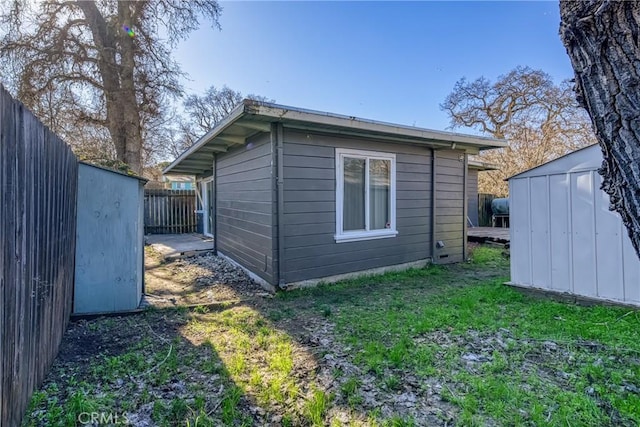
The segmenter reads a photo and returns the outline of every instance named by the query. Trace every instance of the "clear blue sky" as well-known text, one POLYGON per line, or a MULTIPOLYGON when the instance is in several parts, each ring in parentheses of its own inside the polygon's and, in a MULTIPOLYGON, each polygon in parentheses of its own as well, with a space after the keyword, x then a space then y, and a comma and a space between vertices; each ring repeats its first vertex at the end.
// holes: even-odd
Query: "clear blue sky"
POLYGON ((459 78, 474 79, 481 76, 493 79, 519 65, 545 70, 558 82, 573 76, 569 60, 558 36, 559 14, 557 1, 543 2, 270 2, 222 2, 221 31, 214 30, 206 23, 175 50, 176 58, 191 78, 184 84, 188 91, 201 93, 210 85, 226 85, 245 94, 251 93, 272 98, 281 104, 434 129, 445 129, 449 124, 445 113, 438 108, 459 78))

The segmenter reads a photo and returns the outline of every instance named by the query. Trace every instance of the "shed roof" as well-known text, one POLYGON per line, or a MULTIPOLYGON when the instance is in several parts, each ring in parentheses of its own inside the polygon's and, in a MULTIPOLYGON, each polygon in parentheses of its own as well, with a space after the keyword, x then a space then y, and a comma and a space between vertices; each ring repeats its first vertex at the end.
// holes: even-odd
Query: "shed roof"
POLYGON ((282 123, 288 128, 324 132, 349 136, 368 137, 389 142, 463 149, 471 154, 476 154, 482 150, 508 146, 506 141, 485 137, 481 137, 388 123, 329 113, 297 108, 253 100, 245 100, 224 119, 164 169, 163 174, 199 174, 211 169, 211 154, 217 152, 225 152, 234 145, 244 145, 248 138, 260 132, 268 132, 272 122, 282 123))
POLYGON ((597 143, 589 146, 579 149, 553 160, 528 170, 507 178, 507 180, 557 174, 561 174, 587 170, 596 170, 601 167, 603 158, 601 149, 597 143))
POLYGON ((97 165, 83 161, 79 161, 79 164, 92 167, 98 169, 99 169, 126 177, 134 179, 136 179, 145 183, 149 181, 148 179, 137 175, 130 174, 117 170, 102 166, 97 165))

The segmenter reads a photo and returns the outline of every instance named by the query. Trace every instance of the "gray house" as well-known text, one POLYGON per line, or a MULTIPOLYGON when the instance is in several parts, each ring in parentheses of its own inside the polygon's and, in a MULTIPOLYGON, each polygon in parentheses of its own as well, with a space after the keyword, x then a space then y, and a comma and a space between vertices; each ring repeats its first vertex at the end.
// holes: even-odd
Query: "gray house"
POLYGON ((468 155, 506 145, 505 141, 385 123, 253 101, 245 100, 229 116, 186 151, 164 170, 164 174, 191 174, 196 176, 205 218, 204 233, 213 236, 217 252, 242 266, 263 284, 278 287, 294 287, 318 281, 333 281, 358 273, 370 273, 421 265, 428 262, 445 263, 462 261, 466 256, 467 177, 468 155))

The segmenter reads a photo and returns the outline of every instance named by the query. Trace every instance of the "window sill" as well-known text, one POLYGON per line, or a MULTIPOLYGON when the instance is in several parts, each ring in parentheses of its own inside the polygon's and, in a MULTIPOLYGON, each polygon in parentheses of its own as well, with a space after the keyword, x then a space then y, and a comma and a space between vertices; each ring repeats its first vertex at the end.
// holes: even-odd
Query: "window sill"
POLYGON ((335 243, 341 243, 361 241, 371 240, 378 239, 395 237, 399 232, 395 230, 389 230, 385 229, 385 230, 376 231, 372 232, 365 232, 351 233, 340 235, 334 235, 335 243))

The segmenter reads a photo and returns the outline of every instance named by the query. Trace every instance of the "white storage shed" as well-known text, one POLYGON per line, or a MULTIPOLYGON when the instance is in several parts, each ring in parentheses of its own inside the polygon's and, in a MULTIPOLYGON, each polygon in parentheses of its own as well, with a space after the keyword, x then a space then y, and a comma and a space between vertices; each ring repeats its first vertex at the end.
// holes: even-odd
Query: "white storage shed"
POLYGON ((636 305, 640 305, 640 263, 619 215, 609 210, 609 196, 599 188, 603 179, 596 170, 602 165, 602 153, 599 145, 593 145, 509 178, 510 203, 511 271, 511 285, 542 289, 596 299, 636 305))

